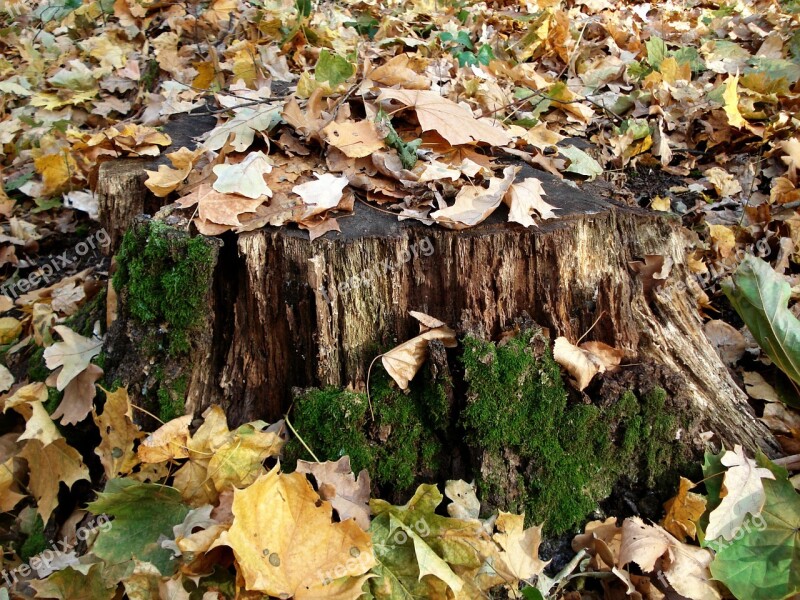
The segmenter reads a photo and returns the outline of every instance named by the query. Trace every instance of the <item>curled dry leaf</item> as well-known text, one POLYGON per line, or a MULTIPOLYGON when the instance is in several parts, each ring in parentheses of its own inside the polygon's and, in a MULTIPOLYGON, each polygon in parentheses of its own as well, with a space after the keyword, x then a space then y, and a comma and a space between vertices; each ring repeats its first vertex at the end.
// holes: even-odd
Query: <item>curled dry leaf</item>
POLYGON ((708 550, 682 543, 660 527, 645 524, 638 516, 624 520, 622 531, 622 539, 618 563, 619 568, 633 562, 640 566, 643 571, 649 573, 661 571, 675 590, 681 595, 694 600, 719 600, 721 596, 716 584, 711 577, 709 566, 713 559, 713 553, 708 550))
POLYGON ((165 165, 160 165, 157 171, 152 171, 146 170, 148 177, 144 184, 158 197, 164 197, 173 191, 177 189, 190 173, 194 162, 203 151, 199 150, 192 151, 184 146, 177 151, 166 155, 170 160, 174 168, 171 168, 165 165))
POLYGON ((597 373, 605 372, 606 368, 605 362, 591 351, 580 348, 572 344, 564 337, 558 337, 555 341, 553 353, 554 360, 566 369, 569 374, 574 378, 578 391, 586 388, 597 373))
POLYGON ((315 174, 317 179, 293 187, 292 191, 301 197, 306 207, 300 219, 304 221, 314 216, 338 207, 343 197, 344 188, 348 185, 348 179, 344 177, 338 177, 329 173, 315 174))
POLYGON ((455 203, 451 206, 431 213, 430 217, 446 228, 457 230, 465 229, 477 225, 486 219, 500 204, 513 182, 519 167, 506 167, 503 172, 503 178, 490 178, 488 189, 475 185, 464 185, 456 196, 455 203))
POLYGON ((445 347, 456 347, 455 332, 447 326, 430 316, 415 312, 413 315, 424 324, 434 322, 439 324, 389 351, 381 356, 382 363, 387 372, 403 391, 407 388, 410 381, 416 374, 427 357, 427 351, 429 342, 436 339, 441 340, 445 347))

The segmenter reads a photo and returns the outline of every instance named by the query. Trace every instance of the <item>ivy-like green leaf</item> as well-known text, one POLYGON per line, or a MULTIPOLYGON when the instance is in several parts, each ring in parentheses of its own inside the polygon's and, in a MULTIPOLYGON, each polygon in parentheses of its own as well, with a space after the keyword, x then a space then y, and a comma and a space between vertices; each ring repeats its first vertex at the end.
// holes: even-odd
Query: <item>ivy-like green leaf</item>
POLYGON ((339 55, 330 53, 328 50, 323 49, 321 52, 315 68, 315 80, 322 82, 327 81, 334 88, 340 85, 352 77, 355 72, 355 66, 339 55))
POLYGON ((594 179, 598 175, 603 174, 603 168, 597 161, 585 152, 574 146, 559 148, 560 155, 561 154, 570 160, 570 166, 565 170, 594 179))
POLYGON ((773 362, 796 383, 800 383, 800 322, 789 310, 787 306, 791 291, 790 285, 764 261, 751 255, 747 255, 733 275, 722 283, 722 289, 739 315, 744 321, 761 347, 773 362))
POLYGON ((159 541, 160 536, 173 537, 173 527, 183 522, 190 509, 182 500, 180 491, 163 485, 141 483, 130 479, 111 479, 95 501, 89 504, 88 509, 96 515, 107 514, 115 517, 108 528, 100 531, 92 549, 95 555, 111 564, 121 563, 133 559, 154 564, 163 575, 171 575, 174 570, 171 551, 162 547, 159 541))
POLYGON ((775 600, 787 598, 800 592, 800 497, 788 480, 786 470, 771 463, 762 453, 755 458, 760 466, 770 469, 775 476, 775 480, 762 479, 767 499, 760 515, 748 516, 738 533, 730 543, 719 548, 710 567, 713 577, 724 583, 737 598, 752 600, 775 600))

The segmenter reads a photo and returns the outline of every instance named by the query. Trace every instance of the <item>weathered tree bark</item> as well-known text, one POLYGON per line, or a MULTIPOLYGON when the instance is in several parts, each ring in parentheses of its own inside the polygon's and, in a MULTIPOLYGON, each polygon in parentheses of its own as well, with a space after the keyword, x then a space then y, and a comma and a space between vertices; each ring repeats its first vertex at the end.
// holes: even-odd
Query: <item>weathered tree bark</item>
POLYGON ((504 222, 503 207, 487 222, 469 230, 455 231, 397 219, 369 206, 357 203, 354 215, 339 220, 343 232, 309 242, 308 234, 293 228, 267 229, 225 238, 216 268, 213 296, 214 311, 207 323, 206 347, 195 352, 186 409, 198 412, 211 403, 221 403, 234 423, 255 418, 276 419, 288 408, 293 387, 364 385, 370 363, 377 354, 418 334, 417 324, 407 311, 422 311, 450 324, 460 333, 473 332, 495 337, 525 314, 550 330, 552 337, 563 335, 574 342, 591 328, 590 338, 624 349, 630 361, 654 361, 679 376, 693 413, 728 446, 736 443, 773 453, 774 441, 766 427, 756 419, 744 396, 703 334, 685 262, 686 241, 678 223, 647 211, 614 205, 581 192, 527 166, 518 176, 542 178, 549 202, 560 209, 558 218, 531 229, 504 222), (649 295, 628 264, 649 255, 662 255, 674 264, 666 284, 649 295))
POLYGON ((123 159, 104 162, 99 169, 96 192, 98 197, 100 223, 109 235, 112 243, 102 248, 107 255, 113 254, 118 248, 125 231, 129 229, 138 214, 152 214, 152 197, 144 184, 146 177, 144 170, 149 167, 150 162, 142 159, 123 159))

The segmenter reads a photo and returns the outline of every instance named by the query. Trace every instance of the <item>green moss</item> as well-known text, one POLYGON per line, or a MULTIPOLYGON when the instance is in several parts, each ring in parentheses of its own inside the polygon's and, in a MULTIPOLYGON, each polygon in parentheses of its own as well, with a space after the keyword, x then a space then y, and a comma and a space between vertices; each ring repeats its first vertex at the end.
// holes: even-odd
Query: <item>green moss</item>
POLYGON ((187 379, 185 375, 181 375, 168 384, 161 379, 157 392, 157 396, 159 404, 159 417, 163 422, 167 422, 185 414, 185 401, 188 384, 187 379))
POLYGON ((41 347, 37 347, 32 353, 28 362, 28 377, 30 381, 44 381, 49 376, 50 372, 46 365, 44 357, 44 352, 45 348, 41 347))
POLYGON ((202 320, 207 310, 205 299, 210 284, 215 254, 213 246, 202 237, 192 237, 155 220, 136 226, 125 234, 117 259, 119 268, 114 276, 115 289, 127 291, 127 303, 131 316, 142 323, 153 324, 166 329, 169 354, 174 355, 187 352, 190 347, 190 334, 202 320))
POLYGON ((676 452, 674 440, 677 422, 665 409, 667 399, 664 390, 656 389, 639 401, 633 393, 625 393, 616 404, 607 408, 586 404, 570 406, 557 364, 547 350, 540 356, 535 356, 530 342, 535 335, 527 332, 501 347, 470 336, 465 340, 463 356, 468 402, 461 419, 469 446, 484 453, 483 479, 479 483, 482 499, 498 505, 511 504, 513 510, 524 509, 530 522, 543 522, 550 533, 562 533, 580 524, 600 500, 608 496, 615 482, 623 475, 636 479, 641 473, 651 482, 671 465, 676 452), (519 461, 518 478, 502 468, 510 457, 519 461))
POLYGON ((43 551, 46 547, 47 541, 44 535, 44 523, 41 517, 37 514, 30 533, 21 546, 19 553, 20 558, 25 562, 43 551))
POLYGON ((63 391, 59 391, 54 387, 47 387, 48 397, 44 404, 44 407, 48 414, 52 414, 60 404, 63 397, 63 391))
MULTIPOLYGON (((366 395, 333 389, 309 390, 297 398, 290 418, 294 427, 319 460, 336 460, 345 455, 349 455, 354 473, 364 468, 368 469, 376 484, 391 486, 393 490, 401 492, 412 489, 422 476, 430 478, 439 469, 443 447, 442 440, 449 420, 447 398, 441 383, 432 382, 430 377, 421 377, 419 384, 412 383, 410 393, 406 394, 389 384, 386 375, 372 375, 371 396, 375 419, 372 423, 366 395)), ((290 468, 298 458, 309 460, 309 456, 298 440, 292 439, 287 446, 284 461, 290 468)))

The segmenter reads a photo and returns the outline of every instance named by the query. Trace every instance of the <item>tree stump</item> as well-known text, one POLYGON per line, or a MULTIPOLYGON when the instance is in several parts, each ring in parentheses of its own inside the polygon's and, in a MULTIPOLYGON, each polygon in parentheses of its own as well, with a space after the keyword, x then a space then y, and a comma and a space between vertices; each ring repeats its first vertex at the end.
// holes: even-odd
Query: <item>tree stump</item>
MULTIPOLYGON (((576 189, 526 165, 517 176, 541 178, 549 203, 559 208, 558 217, 531 229, 505 222, 504 206, 482 225, 461 232, 404 220, 359 202, 353 215, 340 218, 341 232, 310 241, 307 233, 288 226, 223 237, 210 291, 209 311, 192 354, 186 409, 198 413, 212 403, 222 404, 233 424, 256 418, 277 420, 290 405, 293 388, 333 386, 363 389, 370 363, 380 353, 416 335, 417 324, 407 311, 421 311, 444 321, 461 333, 472 332, 491 338, 510 328, 523 314, 550 330, 551 338, 561 334, 574 342, 584 335, 624 350, 629 361, 650 361, 663 366, 681 381, 681 392, 705 429, 714 432, 727 447, 736 443, 774 453, 774 440, 765 426, 755 417, 746 399, 704 335, 685 259, 686 240, 678 222, 651 212, 610 203, 576 189), (674 264, 664 284, 654 289, 630 265, 655 254, 674 264)), ((105 190, 127 189, 127 184, 105 181, 105 190)), ((113 179, 117 172, 108 168, 102 175, 113 179)), ((125 182, 140 181, 124 173, 125 182)))

